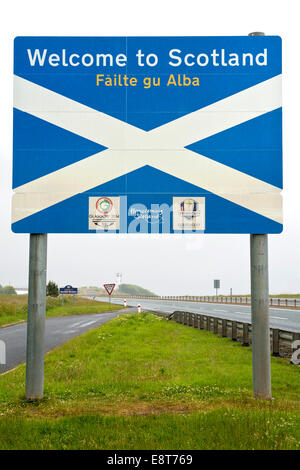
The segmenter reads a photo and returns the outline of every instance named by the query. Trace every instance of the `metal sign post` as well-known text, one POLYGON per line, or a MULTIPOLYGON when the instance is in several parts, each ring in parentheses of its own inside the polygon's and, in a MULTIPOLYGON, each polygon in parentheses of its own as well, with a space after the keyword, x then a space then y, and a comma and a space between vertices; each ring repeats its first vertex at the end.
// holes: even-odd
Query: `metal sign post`
POLYGON ((216 297, 218 294, 218 290, 220 287, 220 280, 214 280, 214 287, 216 290, 216 297))
POLYGON ((73 306, 75 303, 75 296, 78 295, 78 288, 75 288, 70 285, 66 285, 65 287, 59 289, 60 294, 62 297, 62 303, 64 303, 64 296, 67 295, 72 295, 73 297, 73 306))
POLYGON ((252 352, 253 374, 253 392, 255 397, 260 398, 271 398, 271 383, 270 360, 270 339, 269 316, 269 297, 268 274, 268 239, 266 234, 251 234, 250 239, 251 279, 251 307, 252 329, 252 352))
POLYGON ((103 285, 108 294, 109 298, 109 302, 110 308, 111 310, 111 296, 115 287, 116 284, 114 283, 110 284, 105 284, 103 285))
POLYGON ((47 234, 30 234, 29 272, 28 305, 27 336, 26 371, 26 399, 38 399, 43 397, 44 377, 45 329, 46 299, 46 278, 47 256, 47 234))

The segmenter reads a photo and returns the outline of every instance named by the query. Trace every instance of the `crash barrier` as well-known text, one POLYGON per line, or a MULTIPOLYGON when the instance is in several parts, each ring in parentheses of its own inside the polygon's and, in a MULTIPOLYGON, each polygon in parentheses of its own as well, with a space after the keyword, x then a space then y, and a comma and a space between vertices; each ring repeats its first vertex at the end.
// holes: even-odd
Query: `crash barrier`
MULTIPOLYGON (((126 298, 142 299, 151 300, 159 300, 180 301, 203 302, 222 303, 251 305, 251 296, 137 296, 127 295, 126 298)), ((300 298, 282 298, 270 297, 269 302, 269 306, 291 307, 296 308, 300 307, 300 298)), ((122 296, 114 295, 115 298, 119 298, 122 296)))

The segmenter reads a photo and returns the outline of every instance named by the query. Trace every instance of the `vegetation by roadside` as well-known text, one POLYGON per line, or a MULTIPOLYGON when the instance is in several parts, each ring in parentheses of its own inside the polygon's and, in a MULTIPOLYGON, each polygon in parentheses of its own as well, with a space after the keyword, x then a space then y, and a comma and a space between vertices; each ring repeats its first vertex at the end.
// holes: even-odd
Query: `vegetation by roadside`
MULTIPOLYGON (((73 297, 69 297, 65 296, 64 301, 60 298, 47 297, 47 302, 46 313, 47 317, 71 315, 94 313, 100 313, 111 310, 117 310, 122 307, 115 305, 108 305, 110 304, 77 297, 73 305, 73 297)), ((27 295, 10 295, 6 296, 0 296, 0 327, 4 325, 25 321, 27 317, 27 295)))
POLYGON ((53 281, 49 281, 47 284, 46 289, 46 295, 49 296, 54 297, 58 297, 59 295, 59 288, 57 284, 53 281))
POLYGON ((16 291, 14 287, 9 285, 7 286, 2 286, 0 283, 0 293, 1 297, 3 295, 11 295, 16 294, 16 291))
POLYGON ((67 343, 47 355, 45 367, 45 398, 41 401, 29 403, 24 400, 25 366, 21 366, 9 373, 0 377, 0 449, 7 449, 154 449, 300 449, 300 367, 290 365, 286 359, 272 358, 273 401, 256 400, 252 398, 251 359, 251 349, 243 347, 227 338, 218 337, 207 331, 190 328, 147 313, 124 315, 67 343))
POLYGON ((270 295, 270 297, 279 298, 300 298, 300 294, 280 294, 276 295, 270 295))

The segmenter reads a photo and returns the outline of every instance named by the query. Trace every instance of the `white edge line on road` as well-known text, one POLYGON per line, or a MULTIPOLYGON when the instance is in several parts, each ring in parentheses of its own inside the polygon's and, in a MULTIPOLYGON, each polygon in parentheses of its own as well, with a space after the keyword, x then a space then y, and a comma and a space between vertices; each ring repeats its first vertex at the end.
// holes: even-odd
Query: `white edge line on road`
POLYGON ((95 320, 85 323, 82 324, 78 327, 81 328, 88 326, 97 322, 97 320, 95 320))
POLYGON ((278 317, 274 316, 270 316, 270 319, 281 320, 288 320, 288 318, 278 317))
POLYGON ((282 311, 281 312, 284 310, 285 311, 290 311, 296 313, 296 312, 300 314, 300 310, 297 309, 279 308, 272 307, 272 310, 282 311))

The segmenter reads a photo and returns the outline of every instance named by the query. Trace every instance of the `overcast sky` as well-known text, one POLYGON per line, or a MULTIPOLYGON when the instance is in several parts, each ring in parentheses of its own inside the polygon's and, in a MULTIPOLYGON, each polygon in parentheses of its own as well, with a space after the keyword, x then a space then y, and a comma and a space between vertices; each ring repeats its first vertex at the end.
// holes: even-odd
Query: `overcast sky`
MULTIPOLYGON (((1 75, 0 97, 1 111, 0 172, 0 283, 27 286, 28 256, 29 235, 12 234, 10 227, 11 205, 12 142, 12 97, 13 37, 21 35, 71 35, 76 36, 129 35, 246 35, 252 31, 263 31, 269 35, 279 35, 283 38, 284 164, 284 230, 281 235, 269 235, 270 293, 291 293, 300 292, 300 246, 299 193, 300 177, 299 140, 300 127, 299 110, 299 80, 300 74, 299 35, 299 15, 296 1, 283 2, 276 0, 212 0, 208 1, 145 0, 83 1, 54 0, 50 2, 10 0, 2 9, 0 20, 0 53, 1 75)), ((213 279, 221 279, 221 293, 227 294, 232 286, 234 293, 248 293, 250 289, 249 266, 249 235, 100 235, 68 235, 48 235, 48 279, 54 280, 60 285, 101 285, 105 282, 115 281, 117 272, 123 272, 123 282, 139 284, 159 294, 172 295, 213 294, 213 279)))

